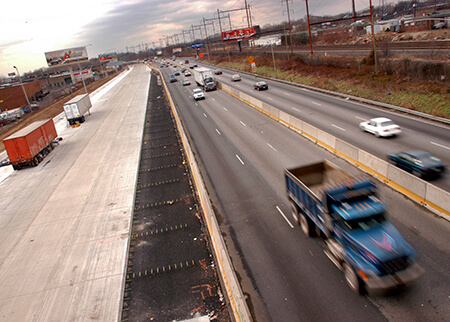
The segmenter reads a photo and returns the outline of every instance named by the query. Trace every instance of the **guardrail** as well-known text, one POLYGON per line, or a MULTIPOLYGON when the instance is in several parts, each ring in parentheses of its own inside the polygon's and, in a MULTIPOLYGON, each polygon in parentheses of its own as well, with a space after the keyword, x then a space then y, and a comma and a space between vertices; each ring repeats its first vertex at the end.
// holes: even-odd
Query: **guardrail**
POLYGON ((302 135, 310 140, 358 167, 362 170, 387 184, 406 196, 446 219, 450 221, 450 194, 446 191, 437 187, 398 168, 381 159, 374 156, 338 138, 272 106, 217 80, 218 87, 226 91, 244 102, 302 135))

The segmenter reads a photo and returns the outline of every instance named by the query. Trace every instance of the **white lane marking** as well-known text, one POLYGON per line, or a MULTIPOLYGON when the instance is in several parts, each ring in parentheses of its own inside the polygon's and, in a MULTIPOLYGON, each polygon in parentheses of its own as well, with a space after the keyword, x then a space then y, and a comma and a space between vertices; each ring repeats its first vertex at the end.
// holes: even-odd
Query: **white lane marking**
POLYGON ((437 146, 450 150, 450 147, 445 146, 438 143, 434 142, 431 141, 430 143, 437 146))
POLYGON ((291 96, 291 94, 286 92, 283 92, 284 95, 291 96))
POLYGON ((319 106, 323 106, 321 104, 316 102, 312 101, 312 104, 319 106))
POLYGON ((300 112, 300 110, 298 108, 294 107, 292 107, 292 109, 298 112, 300 112))
POLYGON ((240 161, 243 166, 244 164, 244 163, 240 157, 236 154, 235 156, 236 156, 239 161, 240 161))
POLYGON ((224 107, 222 108, 226 111, 228 111, 226 107, 224 107))
POLYGON ((276 206, 276 207, 279 212, 289 225, 291 228, 295 228, 294 227, 287 218, 278 206, 276 206))
POLYGON ((273 101, 273 98, 269 97, 266 98, 273 101))
POLYGON ((220 135, 221 135, 220 131, 217 129, 215 129, 219 136, 220 135))
POLYGON ((215 98, 212 98, 213 101, 215 101, 215 98))
POLYGON ((196 103, 195 101, 195 105, 198 107, 197 101, 196 103))
POLYGON ((207 117, 207 116, 204 112, 203 114, 206 119, 207 117))
POLYGON ((271 145, 272 144, 267 143, 268 146, 276 152, 278 151, 271 145))
POLYGON ((338 126, 334 124, 332 124, 332 126, 342 131, 347 131, 345 129, 338 126))
POLYGON ((244 126, 246 126, 246 124, 244 122, 240 121, 240 124, 244 126))
POLYGON ((354 117, 362 121, 366 121, 368 119, 364 118, 358 116, 356 116, 354 117))

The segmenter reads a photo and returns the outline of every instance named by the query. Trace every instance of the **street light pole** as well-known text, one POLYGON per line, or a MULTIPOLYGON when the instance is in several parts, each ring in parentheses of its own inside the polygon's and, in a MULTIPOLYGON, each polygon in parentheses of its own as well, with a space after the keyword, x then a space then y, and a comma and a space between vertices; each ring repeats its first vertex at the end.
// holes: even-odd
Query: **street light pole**
POLYGON ((20 84, 24 93, 26 100, 28 105, 30 105, 30 103, 25 89, 21 80, 20 74, 18 68, 15 66, 12 67, 15 68, 18 74, 20 84))

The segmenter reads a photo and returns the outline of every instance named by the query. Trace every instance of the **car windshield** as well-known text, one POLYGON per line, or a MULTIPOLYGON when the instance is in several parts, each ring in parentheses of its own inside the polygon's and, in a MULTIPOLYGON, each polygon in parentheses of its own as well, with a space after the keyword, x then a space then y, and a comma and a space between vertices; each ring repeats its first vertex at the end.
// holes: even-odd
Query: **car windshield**
POLYGON ((192 91, 195 93, 202 93, 202 90, 200 89, 196 89, 192 91))
POLYGON ((349 231, 358 229, 369 230, 375 227, 380 225, 386 220, 385 213, 379 213, 369 217, 359 218, 358 219, 343 221, 338 225, 346 231, 349 231))
POLYGON ((413 162, 418 165, 429 164, 433 164, 437 162, 441 162, 441 160, 431 154, 424 154, 419 157, 413 157, 413 162))
POLYGON ((390 120, 388 121, 381 122, 381 126, 385 127, 388 126, 394 125, 393 121, 390 120))

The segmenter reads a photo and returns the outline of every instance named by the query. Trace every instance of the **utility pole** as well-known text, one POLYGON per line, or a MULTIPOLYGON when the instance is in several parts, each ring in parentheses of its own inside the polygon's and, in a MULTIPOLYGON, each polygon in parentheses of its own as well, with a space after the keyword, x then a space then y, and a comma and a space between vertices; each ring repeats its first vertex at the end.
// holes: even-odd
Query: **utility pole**
MULTIPOLYGON (((221 24, 220 15, 220 11, 221 10, 217 9, 218 15, 219 24, 220 28, 220 37, 224 37, 223 36, 223 32, 221 24)), ((231 63, 231 59, 229 53, 226 49, 225 47, 225 43, 222 38, 222 42, 224 53, 226 50, 229 60, 230 65, 231 63)))
MULTIPOLYGON (((209 43, 207 32, 205 20, 205 18, 203 18, 203 22, 205 34, 206 46, 208 56, 208 60, 210 60, 209 43)), ((209 23, 209 25, 212 24, 214 23, 209 23)))
POLYGON ((289 4, 288 4, 290 0, 283 0, 282 2, 286 1, 287 12, 288 18, 288 22, 290 38, 290 48, 291 54, 293 54, 292 41, 292 31, 290 17, 290 13, 289 4))
POLYGON ((310 18, 309 13, 308 0, 305 0, 306 4, 307 19, 308 29, 309 38, 310 48, 310 52, 311 56, 313 54, 312 39, 311 35, 310 18))
POLYGON ((352 21, 355 22, 356 22, 356 15, 355 4, 355 0, 352 0, 352 21))
POLYGON ((376 50, 375 37, 374 22, 373 11, 372 0, 369 0, 370 4, 370 8, 371 24, 372 33, 373 51, 374 59, 375 73, 378 73, 377 60, 376 50))

